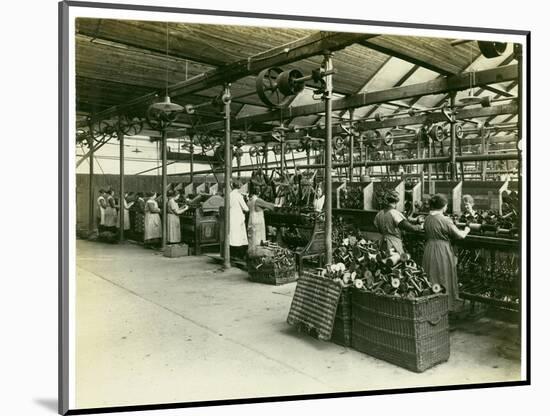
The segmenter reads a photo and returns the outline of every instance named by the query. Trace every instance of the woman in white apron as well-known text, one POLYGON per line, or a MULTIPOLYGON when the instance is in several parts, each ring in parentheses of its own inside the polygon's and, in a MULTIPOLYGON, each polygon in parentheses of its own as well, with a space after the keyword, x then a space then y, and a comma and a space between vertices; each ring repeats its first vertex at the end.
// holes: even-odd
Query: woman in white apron
POLYGON ((167 208, 167 244, 175 244, 180 243, 181 239, 180 218, 178 216, 185 212, 189 208, 186 206, 180 208, 176 201, 179 197, 179 193, 175 191, 168 191, 168 199, 169 197, 167 208))
POLYGON ((247 232, 245 222, 245 217, 244 213, 249 211, 242 194, 239 189, 240 187, 238 183, 233 183, 233 189, 230 194, 230 198, 229 213, 230 221, 229 242, 233 252, 236 254, 241 251, 241 247, 248 245, 247 232))
POLYGON ((105 192, 102 188, 99 191, 99 196, 97 200, 97 212, 98 228, 98 232, 102 233, 105 229, 105 211, 107 207, 107 204, 104 196, 105 192))
POLYGON ((129 213, 130 208, 134 205, 134 201, 130 202, 128 202, 128 198, 129 194, 127 192, 124 197, 123 204, 124 202, 124 223, 123 228, 124 232, 129 231, 130 229, 130 211, 129 213))
POLYGON ((144 212, 145 210, 144 227, 144 245, 149 246, 157 245, 162 237, 162 228, 160 214, 160 210, 156 200, 156 193, 150 192, 148 195, 148 199, 146 202, 144 212))
POLYGON ((114 196, 114 190, 110 190, 107 194, 108 194, 107 199, 107 207, 105 210, 105 225, 108 230, 112 232, 116 232, 116 228, 118 224, 117 217, 117 211, 114 196))
POLYGON ((264 209, 273 210, 277 205, 265 201, 258 196, 258 189, 254 184, 250 183, 249 186, 249 191, 250 199, 248 203, 249 212, 248 231, 248 255, 251 257, 262 254, 259 248, 262 241, 266 241, 266 230, 264 214, 264 209))

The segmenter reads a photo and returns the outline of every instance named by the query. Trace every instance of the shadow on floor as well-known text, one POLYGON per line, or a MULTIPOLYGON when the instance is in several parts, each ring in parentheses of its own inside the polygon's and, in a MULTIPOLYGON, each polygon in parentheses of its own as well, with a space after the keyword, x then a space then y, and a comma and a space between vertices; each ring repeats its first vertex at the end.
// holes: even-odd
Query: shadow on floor
POLYGON ((54 398, 35 398, 34 401, 36 403, 56 414, 57 414, 58 410, 58 400, 54 398))

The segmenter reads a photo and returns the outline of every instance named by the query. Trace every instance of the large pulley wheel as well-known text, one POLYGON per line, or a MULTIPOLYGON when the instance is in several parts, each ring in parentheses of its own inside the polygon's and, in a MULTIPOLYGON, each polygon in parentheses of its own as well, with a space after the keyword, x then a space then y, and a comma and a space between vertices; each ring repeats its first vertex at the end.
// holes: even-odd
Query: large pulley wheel
POLYGON ((336 136, 332 144, 333 145, 333 149, 336 153, 340 153, 344 151, 345 147, 345 139, 341 136, 336 136))
POLYGON ((297 69, 290 69, 292 70, 283 71, 277 78, 276 82, 278 90, 285 96, 291 96, 299 94, 304 89, 305 85, 305 81, 299 79, 304 77, 303 73, 297 69))
POLYGON ((394 136, 392 132, 391 131, 387 131, 384 136, 384 140, 383 138, 384 143, 386 146, 390 146, 393 145, 394 141, 394 136))
POLYGON ((212 137, 205 135, 195 135, 193 139, 194 143, 199 143, 203 150, 206 151, 213 149, 216 143, 215 139, 212 137))
POLYGON ((250 157, 256 157, 258 154, 258 148, 255 146, 251 146, 249 149, 249 153, 250 157))
POLYGON ((434 125, 430 128, 429 133, 429 135, 432 140, 437 142, 441 142, 445 139, 445 135, 443 127, 440 125, 434 125))
POLYGON ((289 104, 294 96, 286 96, 279 91, 277 83, 278 76, 284 71, 278 67, 273 67, 262 70, 258 75, 256 79, 256 92, 263 103, 270 107, 283 108, 289 104))
POLYGON ((500 42, 482 41, 478 41, 478 46, 483 56, 487 58, 494 58, 500 56, 505 52, 507 47, 507 43, 500 42))
POLYGON ((177 112, 163 112, 158 110, 151 106, 146 113, 146 120, 150 127, 154 130, 162 130, 169 126, 174 122, 177 117, 177 112))
POLYGON ((143 128, 143 122, 140 118, 134 117, 136 118, 131 118, 123 115, 119 123, 120 128, 123 134, 127 136, 133 136, 139 134, 143 128))
POLYGON ((222 144, 221 144, 215 148, 214 151, 214 158, 220 162, 223 163, 225 162, 225 146, 222 144))
POLYGON ((455 135, 457 139, 461 139, 464 137, 464 133, 463 126, 460 124, 456 124, 455 127, 455 135))
POLYGON ((257 148, 257 156, 263 157, 264 155, 265 157, 266 151, 266 150, 264 146, 261 146, 257 148))
POLYGON ((382 138, 381 133, 377 130, 370 130, 366 132, 366 134, 367 146, 371 148, 372 149, 380 149, 382 145, 382 138))

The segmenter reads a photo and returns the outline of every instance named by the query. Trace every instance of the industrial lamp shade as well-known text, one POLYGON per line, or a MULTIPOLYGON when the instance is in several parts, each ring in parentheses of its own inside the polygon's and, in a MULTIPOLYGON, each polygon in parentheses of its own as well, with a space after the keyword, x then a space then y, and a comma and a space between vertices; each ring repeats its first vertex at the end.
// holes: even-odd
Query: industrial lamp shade
POLYGON ((168 96, 164 96, 163 100, 159 102, 152 104, 149 108, 156 111, 166 113, 180 112, 183 111, 183 107, 175 103, 172 103, 170 97, 168 96))
POLYGON ((183 107, 177 104, 171 102, 170 97, 166 95, 161 102, 151 104, 147 110, 146 117, 149 124, 153 129, 160 130, 164 129, 170 125, 176 118, 178 113, 183 111, 183 107))

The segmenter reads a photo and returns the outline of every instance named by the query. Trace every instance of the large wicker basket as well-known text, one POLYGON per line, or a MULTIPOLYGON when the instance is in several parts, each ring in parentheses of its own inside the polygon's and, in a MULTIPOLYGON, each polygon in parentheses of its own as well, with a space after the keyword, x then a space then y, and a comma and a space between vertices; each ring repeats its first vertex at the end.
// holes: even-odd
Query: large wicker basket
POLYGON ((447 361, 450 355, 450 343, 448 321, 448 304, 447 295, 443 294, 432 295, 412 300, 384 295, 378 295, 358 290, 352 290, 352 347, 357 350, 416 372, 422 372, 439 363, 447 361))
POLYGON ((265 264, 258 268, 258 262, 250 258, 247 262, 247 266, 249 274, 249 278, 251 281, 256 282, 274 285, 280 285, 297 281, 298 275, 294 258, 292 261, 292 265, 285 267, 276 267, 272 264, 265 264))
POLYGON ((352 320, 351 297, 351 287, 346 287, 342 289, 335 317, 331 340, 334 343, 347 347, 351 346, 352 330, 352 320))

